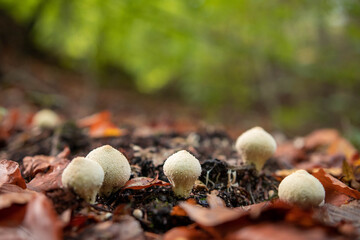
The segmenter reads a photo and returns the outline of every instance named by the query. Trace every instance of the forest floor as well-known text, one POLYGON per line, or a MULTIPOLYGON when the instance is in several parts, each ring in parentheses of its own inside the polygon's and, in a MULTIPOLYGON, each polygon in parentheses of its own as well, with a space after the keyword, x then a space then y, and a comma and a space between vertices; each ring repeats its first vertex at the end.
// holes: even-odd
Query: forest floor
POLYGON ((8 52, 0 57, 1 72, 0 85, 0 239, 277 239, 359 239, 360 223, 360 191, 360 159, 357 149, 335 129, 319 129, 304 136, 289 140, 282 132, 275 135, 278 146, 277 151, 259 173, 250 165, 246 165, 234 148, 234 142, 244 129, 239 126, 213 126, 202 122, 202 117, 196 109, 182 105, 172 100, 155 99, 125 90, 104 89, 98 92, 96 86, 87 84, 87 77, 26 56, 8 52), (61 185, 61 176, 64 169, 75 156, 86 156, 92 149, 106 144, 112 145, 126 156, 131 166, 131 176, 125 187, 105 198, 97 198, 96 204, 89 204, 61 185), (278 187, 281 180, 297 169, 305 169, 314 175, 324 186, 326 193, 325 206, 305 210, 282 202, 278 200, 278 187), (175 197, 162 168, 164 162, 171 154, 183 149, 188 151, 201 161, 202 172, 188 199, 175 197), (33 126, 32 116, 44 106, 51 106, 63 120, 56 129, 43 129, 33 126))
POLYGON ((225 130, 198 125, 196 129, 184 129, 175 125, 163 127, 156 125, 137 125, 125 124, 120 127, 113 123, 110 112, 105 111, 80 119, 63 119, 63 123, 54 130, 33 127, 30 112, 22 112, 15 108, 4 109, 0 128, 0 236, 4 239, 175 239, 282 239, 288 238, 307 239, 353 239, 359 237, 360 223, 358 217, 360 213, 359 199, 360 161, 358 151, 334 129, 320 129, 301 138, 282 140, 278 138, 278 149, 274 156, 268 160, 262 171, 258 172, 251 166, 244 164, 234 148, 234 139, 225 130), (105 198, 98 197, 96 204, 88 204, 71 191, 63 187, 61 181, 62 171, 75 156, 86 156, 92 149, 106 144, 112 145, 126 156, 131 166, 131 176, 129 182, 121 189, 105 198), (279 181, 297 169, 306 169, 321 181, 326 191, 326 202, 324 206, 306 210, 279 201, 277 195, 279 181), (171 154, 184 148, 199 159, 203 171, 188 199, 175 197, 162 168, 164 162, 171 154))

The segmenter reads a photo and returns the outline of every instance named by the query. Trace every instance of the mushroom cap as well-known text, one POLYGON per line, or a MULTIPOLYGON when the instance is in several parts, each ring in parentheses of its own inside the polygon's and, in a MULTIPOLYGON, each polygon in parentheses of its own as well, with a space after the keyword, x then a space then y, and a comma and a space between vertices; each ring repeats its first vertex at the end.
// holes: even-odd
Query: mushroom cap
POLYGON ((35 114, 32 121, 32 125, 43 128, 54 128, 60 124, 60 119, 57 113, 49 109, 42 109, 35 114))
POLYGON ((102 185, 104 178, 104 172, 101 166, 97 162, 89 160, 83 157, 75 157, 64 170, 62 174, 62 183, 64 187, 72 189, 72 190, 86 201, 91 203, 95 203, 96 197, 102 185))
POLYGON ((261 170, 266 161, 275 153, 277 145, 274 138, 261 127, 255 127, 246 131, 241 135, 238 138, 235 145, 236 150, 240 153, 244 162, 254 163, 257 169, 257 170, 261 170))
POLYGON ((105 174, 103 185, 100 190, 100 194, 104 196, 108 196, 112 193, 120 189, 129 180, 131 173, 131 168, 129 163, 126 157, 119 151, 109 145, 105 145, 92 150, 85 158, 95 161, 99 163, 103 169, 105 174))
POLYGON ((305 208, 312 207, 316 207, 320 205, 324 202, 325 196, 325 191, 323 186, 319 180, 304 170, 298 170, 283 179, 279 186, 278 191, 279 198, 283 201, 305 208))
POLYGON ((185 150, 181 150, 171 155, 165 162, 163 168, 165 176, 166 175, 170 182, 176 195, 187 197, 190 193, 192 189, 195 182, 200 175, 202 170, 199 161, 191 154, 185 150))

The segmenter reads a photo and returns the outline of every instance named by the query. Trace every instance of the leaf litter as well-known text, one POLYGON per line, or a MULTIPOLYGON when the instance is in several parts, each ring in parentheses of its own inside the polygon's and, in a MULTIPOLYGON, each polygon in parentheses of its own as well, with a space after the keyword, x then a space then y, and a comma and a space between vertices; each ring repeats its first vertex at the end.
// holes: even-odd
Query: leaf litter
POLYGON ((260 174, 254 168, 243 164, 233 147, 234 140, 225 131, 207 128, 200 128, 196 131, 186 132, 183 126, 171 125, 171 127, 159 128, 160 124, 153 128, 147 126, 143 131, 138 128, 119 128, 112 122, 110 113, 106 111, 77 121, 77 125, 67 122, 56 130, 45 130, 37 132, 25 127, 20 131, 13 131, 18 125, 18 117, 16 112, 0 127, 5 144, 0 150, 0 156, 5 159, 0 161, 0 230, 1 236, 23 239, 27 238, 44 239, 173 239, 177 238, 190 239, 329 239, 353 239, 359 236, 359 204, 360 194, 358 190, 358 154, 355 148, 335 130, 331 129, 318 130, 303 138, 287 141, 279 145, 277 153, 270 159, 260 174), (63 170, 73 157, 86 155, 90 150, 104 144, 109 144, 120 150, 129 159, 132 169, 131 179, 122 189, 106 198, 97 198, 97 204, 89 205, 72 192, 62 188, 60 179, 63 170), (305 168, 321 181, 326 190, 326 204, 320 208, 305 210, 283 203, 277 199, 277 187, 282 178, 298 168, 305 168), (202 167, 202 173, 189 199, 176 198, 162 170, 163 161, 170 155, 180 149, 188 150, 200 160, 202 167), (134 214, 135 210, 141 213, 140 217, 134 214))

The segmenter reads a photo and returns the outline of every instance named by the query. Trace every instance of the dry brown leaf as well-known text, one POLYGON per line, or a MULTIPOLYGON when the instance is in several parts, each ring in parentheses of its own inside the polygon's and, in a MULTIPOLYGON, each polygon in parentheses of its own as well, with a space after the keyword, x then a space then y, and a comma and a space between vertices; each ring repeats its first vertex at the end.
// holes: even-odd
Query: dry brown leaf
POLYGON ((148 188, 154 186, 170 186, 171 184, 164 181, 158 179, 158 175, 156 178, 140 177, 131 179, 124 185, 122 189, 124 190, 127 189, 134 189, 136 190, 148 188))
POLYGON ((213 191, 211 194, 207 194, 207 201, 210 207, 210 208, 214 209, 215 208, 219 208, 217 207, 221 208, 226 207, 226 205, 224 201, 224 200, 217 196, 218 192, 217 191, 213 191))
POLYGON ((41 192, 49 191, 50 190, 57 189, 62 187, 61 177, 63 171, 67 165, 68 164, 64 165, 59 165, 55 167, 50 171, 45 174, 39 174, 32 180, 27 184, 28 188, 34 191, 41 192))
POLYGON ((135 240, 140 240, 145 239, 144 233, 138 221, 131 216, 125 215, 120 222, 107 221, 99 223, 94 226, 85 229, 78 237, 78 239, 96 240, 99 239, 112 239, 135 240))
MULTIPOLYGON (((171 212, 171 215, 174 216, 188 216, 186 212, 178 205, 174 206, 171 212)), ((186 204, 187 203, 191 205, 196 205, 196 201, 197 200, 190 198, 186 200, 186 204)))
MULTIPOLYGON (((293 173, 301 169, 297 168, 293 168, 295 169, 287 169, 277 170, 274 175, 274 176, 279 178, 280 180, 293 173)), ((325 172, 334 176, 339 176, 342 174, 343 170, 340 168, 322 168, 325 172)), ((310 172, 315 172, 319 170, 321 168, 314 168, 312 169, 305 169, 308 170, 310 172)))
POLYGON ((358 234, 360 234, 360 223, 359 219, 360 213, 360 202, 358 201, 353 201, 348 204, 345 204, 341 206, 340 207, 329 204, 325 204, 325 206, 320 210, 323 210, 319 213, 318 218, 320 218, 329 224, 333 225, 337 225, 340 223, 345 221, 351 223, 356 229, 358 234))
POLYGON ((25 181, 22 177, 20 172, 18 163, 8 160, 0 160, 0 188, 4 183, 8 183, 20 186, 20 187, 25 189, 26 185, 25 181))
POLYGON ((306 240, 310 239, 315 240, 326 240, 335 236, 330 232, 326 231, 326 228, 320 226, 316 226, 309 228, 305 229, 285 222, 264 222, 260 223, 246 226, 238 230, 227 235, 225 239, 228 240, 246 239, 269 240, 286 240, 290 239, 295 240, 306 240))
POLYGON ((348 186, 324 171, 323 169, 319 169, 318 171, 312 173, 322 184, 324 186, 326 194, 325 202, 328 203, 338 206, 339 206, 346 203, 347 201, 351 199, 351 198, 360 199, 360 192, 356 190, 349 187, 348 186))
POLYGON ((332 143, 337 140, 340 136, 339 132, 335 129, 320 129, 314 131, 305 137, 304 147, 307 149, 314 149, 321 146, 326 146, 332 143))
POLYGON ((292 142, 286 142, 284 143, 279 145, 275 152, 274 157, 278 159, 286 165, 286 166, 293 165, 298 162, 300 162, 306 159, 306 154, 304 150, 300 148, 295 147, 294 143, 292 142))
POLYGON ((20 200, 15 200, 15 195, 11 196, 8 194, 2 194, 1 196, 8 195, 6 197, 18 202, 13 202, 11 206, 1 209, 0 214, 0 235, 4 236, 8 239, 55 239, 53 240, 62 239, 62 228, 61 221, 59 220, 50 200, 42 194, 15 193, 20 200))
POLYGON ((357 151, 355 147, 347 140, 341 137, 340 137, 330 144, 327 150, 327 153, 330 155, 343 154, 349 162, 350 161, 351 161, 358 152, 357 151))
POLYGON ((252 206, 240 207, 231 209, 226 207, 220 207, 220 206, 210 209, 206 208, 196 205, 192 205, 185 202, 181 202, 180 206, 187 214, 192 220, 199 224, 203 226, 211 227, 235 220, 242 216, 247 215, 257 216, 262 210, 267 208, 272 203, 268 202, 263 202, 258 204, 250 205, 252 206))
POLYGON ((188 225, 190 226, 186 226, 178 227, 174 228, 165 233, 163 240, 196 240, 207 239, 211 239, 211 236, 207 233, 200 229, 196 228, 196 225, 188 225))
POLYGON ((64 150, 55 157, 52 157, 40 155, 32 157, 26 157, 24 160, 24 165, 26 161, 26 173, 30 176, 35 176, 27 185, 29 189, 39 192, 51 190, 63 187, 62 186, 61 177, 63 171, 70 162, 71 161, 65 158, 70 152, 69 148, 65 148, 64 150))
POLYGON ((32 157, 28 156, 23 159, 24 170, 23 172, 25 177, 28 178, 33 178, 39 173, 45 173, 53 170, 50 168, 53 168, 59 165, 67 165, 69 161, 69 160, 65 158, 70 154, 70 150, 67 146, 64 150, 55 157, 53 156, 37 155, 32 157))

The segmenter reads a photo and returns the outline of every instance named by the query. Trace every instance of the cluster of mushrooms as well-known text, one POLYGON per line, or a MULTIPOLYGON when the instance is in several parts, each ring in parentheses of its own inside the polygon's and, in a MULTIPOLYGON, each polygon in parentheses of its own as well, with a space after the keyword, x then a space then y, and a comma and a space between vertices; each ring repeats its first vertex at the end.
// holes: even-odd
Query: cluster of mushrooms
MULTIPOLYGON (((82 198, 89 203, 95 203, 97 195, 105 197, 118 190, 129 180, 131 173, 131 169, 128 161, 123 154, 109 145, 105 145, 93 150, 85 157, 77 157, 71 161, 62 174, 62 182, 64 187, 71 189, 82 198)), ((321 206, 324 203, 325 191, 321 183, 314 177, 305 170, 299 170, 283 179, 279 186, 278 193, 280 199, 291 204, 297 205, 304 208, 321 206)), ((201 174, 201 166, 198 160, 191 154, 185 150, 181 150, 170 156, 165 162, 163 167, 164 173, 171 183, 173 192, 178 196, 184 198, 189 197, 195 182, 201 174)), ((244 162, 254 164, 257 170, 261 170, 266 161, 273 155, 276 150, 276 142, 272 136, 260 127, 254 127, 241 135, 237 140, 235 146, 242 158, 244 162)))

